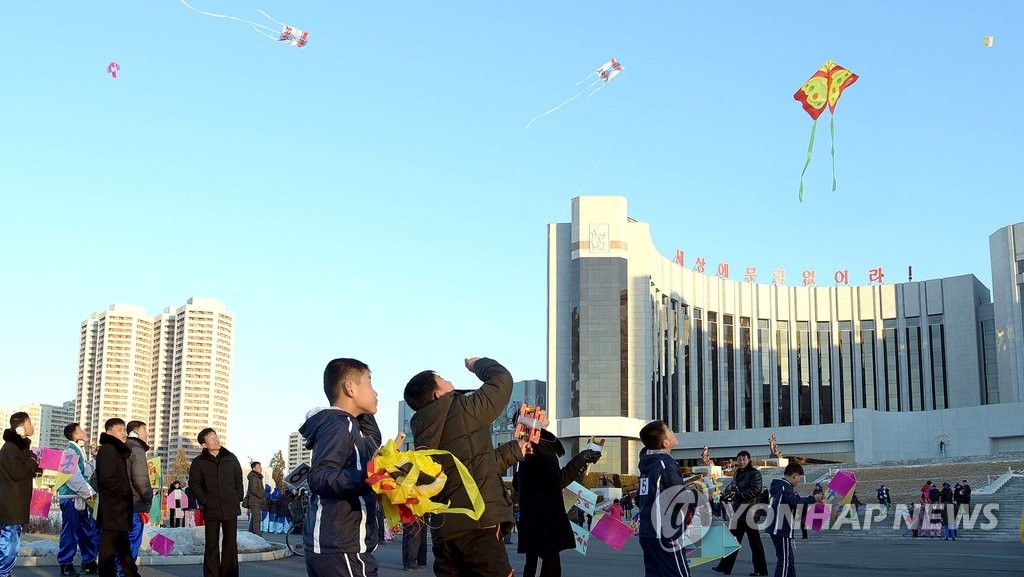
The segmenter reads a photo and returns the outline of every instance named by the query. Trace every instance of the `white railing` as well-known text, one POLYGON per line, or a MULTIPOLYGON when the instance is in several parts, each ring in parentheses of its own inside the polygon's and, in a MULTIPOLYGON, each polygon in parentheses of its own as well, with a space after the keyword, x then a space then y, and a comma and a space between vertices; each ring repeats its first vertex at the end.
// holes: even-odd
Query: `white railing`
POLYGON ((1013 471, 1009 466, 1007 471, 993 480, 990 475, 988 484, 981 488, 973 491, 973 494, 982 495, 990 495, 995 493, 1007 483, 1011 478, 1024 477, 1024 473, 1013 471))

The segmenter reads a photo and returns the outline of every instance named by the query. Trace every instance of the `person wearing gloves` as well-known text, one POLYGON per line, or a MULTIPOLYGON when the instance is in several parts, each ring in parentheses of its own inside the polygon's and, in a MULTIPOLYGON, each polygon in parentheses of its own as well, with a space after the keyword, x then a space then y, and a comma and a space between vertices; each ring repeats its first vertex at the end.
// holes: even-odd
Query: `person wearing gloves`
POLYGON ((61 576, 77 577, 79 575, 73 564, 76 553, 81 552, 82 572, 90 576, 97 573, 98 534, 94 518, 88 502, 95 498, 96 492, 88 482, 95 469, 95 464, 86 448, 86 436, 79 423, 71 423, 65 427, 63 432, 70 445, 63 451, 63 460, 77 458, 77 465, 70 477, 58 490, 61 515, 61 527, 58 552, 58 561, 61 576))
POLYGON ((557 577, 561 575, 560 551, 575 548, 575 538, 563 502, 563 489, 573 482, 582 478, 589 464, 596 463, 602 454, 588 448, 572 458, 564 467, 559 467, 559 458, 566 454, 561 441, 547 429, 549 422, 545 416, 539 443, 527 445, 526 457, 517 467, 512 483, 518 493, 520 516, 518 526, 519 535, 518 552, 527 556, 523 573, 524 577, 534 577, 540 560, 542 577, 557 577))

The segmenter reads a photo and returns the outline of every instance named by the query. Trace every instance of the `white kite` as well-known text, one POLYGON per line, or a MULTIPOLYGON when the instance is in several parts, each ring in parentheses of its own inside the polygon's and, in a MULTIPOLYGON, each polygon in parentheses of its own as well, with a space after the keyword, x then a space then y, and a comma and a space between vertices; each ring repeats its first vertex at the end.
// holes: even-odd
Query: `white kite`
POLYGON ((305 46, 308 41, 309 33, 275 20, 262 10, 258 10, 263 16, 281 27, 280 31, 262 24, 229 15, 219 14, 198 10, 186 2, 186 0, 180 0, 181 3, 196 13, 213 17, 224 18, 248 24, 255 30, 261 34, 273 40, 301 48, 305 46))
POLYGON ((577 87, 596 75, 598 78, 592 82, 574 96, 551 109, 541 114, 534 117, 526 126, 527 130, 538 119, 556 111, 567 104, 584 94, 589 92, 588 97, 592 96, 603 88, 605 85, 622 72, 623 67, 614 57, 601 66, 593 73, 575 84, 577 87))

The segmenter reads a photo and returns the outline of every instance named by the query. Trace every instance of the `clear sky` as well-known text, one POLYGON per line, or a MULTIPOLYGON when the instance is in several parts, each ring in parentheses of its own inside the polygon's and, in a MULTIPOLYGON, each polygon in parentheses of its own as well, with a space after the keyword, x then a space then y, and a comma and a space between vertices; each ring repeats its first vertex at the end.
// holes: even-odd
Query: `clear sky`
POLYGON ((465 356, 491 356, 506 364, 516 379, 546 378, 546 223, 569 221, 570 198, 579 195, 627 195, 632 218, 648 222, 661 253, 729 263, 733 279, 755 265, 766 284, 774 267, 786 270, 787 284, 799 284, 802 269, 812 269, 826 286, 837 268, 849 269, 852 284, 867 284, 867 269, 882 266, 888 282, 904 281, 910 264, 917 280, 972 273, 989 285, 988 235, 1024 218, 1020 181, 1024 114, 1020 113, 1023 4, 1012 1, 677 2, 361 2, 258 0, 194 0, 195 7, 273 25, 256 10, 311 33, 305 49, 275 43, 241 23, 195 14, 176 0, 5 3, 4 16, 13 34, 2 51, 5 81, 0 89, 1 257, 0 385, 3 404, 57 403, 74 398, 80 322, 115 302, 134 303, 154 314, 195 294, 222 299, 237 316, 229 449, 267 462, 313 406, 324 405, 321 372, 330 358, 353 355, 372 366, 385 437, 397 432, 397 403, 409 376, 431 367, 466 388, 476 381, 460 364, 465 356), (796 197, 812 122, 791 95, 829 58, 860 75, 836 108, 837 192, 832 193, 828 113, 821 117, 803 204, 796 197), (582 97, 524 129, 530 119, 577 93, 575 84, 613 56, 625 71, 591 98, 582 97), (121 65, 117 80, 105 72, 111 60, 121 65))

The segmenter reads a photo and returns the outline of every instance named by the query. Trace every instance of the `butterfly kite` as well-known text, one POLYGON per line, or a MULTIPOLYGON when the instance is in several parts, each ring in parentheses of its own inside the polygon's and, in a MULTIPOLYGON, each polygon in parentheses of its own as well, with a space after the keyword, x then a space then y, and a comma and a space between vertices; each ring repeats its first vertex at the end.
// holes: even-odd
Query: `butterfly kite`
POLYGON ((281 27, 280 31, 258 23, 228 15, 214 13, 198 10, 189 4, 184 0, 180 0, 186 7, 199 14, 220 18, 224 18, 241 22, 248 24, 256 31, 273 40, 301 48, 305 46, 308 41, 309 33, 280 22, 275 20, 262 10, 258 10, 263 16, 281 27))
POLYGON ((794 99, 801 102, 804 110, 814 119, 808 148, 807 159, 801 177, 799 195, 801 203, 804 189, 803 179, 811 160, 816 128, 817 120, 827 106, 831 114, 830 121, 830 130, 832 141, 833 177, 833 192, 837 187, 835 176, 834 119, 835 107, 844 90, 854 83, 858 79, 857 75, 829 60, 794 94, 794 99))
POLYGON ((589 91, 588 97, 593 95, 602 89, 605 85, 622 72, 623 68, 621 64, 614 57, 602 65, 595 71, 582 80, 576 83, 577 87, 596 75, 597 78, 575 95, 557 106, 533 118, 526 127, 528 129, 538 119, 554 112, 589 91))
POLYGON ((117 72, 120 68, 119 64, 115 62, 111 62, 107 67, 107 71, 115 80, 117 77, 117 72))

